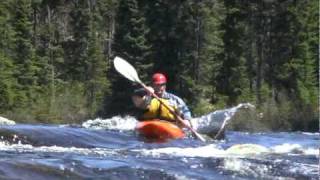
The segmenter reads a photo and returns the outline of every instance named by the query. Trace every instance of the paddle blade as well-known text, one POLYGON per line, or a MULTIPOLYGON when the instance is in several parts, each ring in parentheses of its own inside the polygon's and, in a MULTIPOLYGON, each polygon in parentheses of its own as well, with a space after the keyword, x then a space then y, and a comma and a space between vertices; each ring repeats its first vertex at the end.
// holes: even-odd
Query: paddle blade
POLYGON ((136 83, 141 83, 141 81, 138 76, 137 72, 133 66, 123 59, 117 56, 117 57, 114 58, 114 66, 117 71, 125 77, 131 81, 138 82, 136 83))

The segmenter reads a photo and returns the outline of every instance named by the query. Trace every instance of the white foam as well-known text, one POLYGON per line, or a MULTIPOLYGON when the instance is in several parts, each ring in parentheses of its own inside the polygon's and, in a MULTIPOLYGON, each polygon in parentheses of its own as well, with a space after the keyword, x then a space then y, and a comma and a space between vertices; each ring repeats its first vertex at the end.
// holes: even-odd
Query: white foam
POLYGON ((307 135, 314 136, 315 135, 319 136, 320 134, 320 133, 316 132, 315 133, 307 132, 302 132, 302 134, 307 135))
POLYGON ((186 148, 170 147, 155 149, 144 149, 132 150, 135 151, 140 152, 145 155, 158 156, 159 156, 162 154, 169 154, 174 156, 187 157, 209 157, 223 155, 224 153, 224 151, 220 149, 217 148, 216 145, 212 144, 209 145, 195 148, 186 148))
POLYGON ((310 147, 304 147, 299 144, 295 144, 286 143, 279 145, 270 148, 275 152, 273 153, 286 154, 297 154, 314 155, 318 155, 319 153, 319 149, 310 147))
POLYGON ((252 163, 249 161, 237 158, 227 158, 222 162, 224 162, 222 168, 229 171, 234 171, 247 176, 252 176, 256 178, 260 178, 262 177, 267 178, 271 178, 267 176, 268 172, 272 167, 269 166, 264 164, 258 164, 252 163))
POLYGON ((211 134, 212 132, 216 133, 216 130, 219 130, 223 124, 228 124, 229 122, 235 115, 238 112, 242 109, 253 109, 256 107, 249 103, 241 103, 234 107, 226 109, 218 110, 202 116, 197 118, 191 119, 191 123, 192 123, 194 129, 200 133, 207 134, 211 134))
POLYGON ((303 148, 298 144, 285 144, 279 145, 269 148, 261 145, 255 144, 236 144, 232 146, 227 149, 223 149, 215 144, 210 144, 205 146, 199 147, 186 148, 174 147, 170 147, 154 149, 146 149, 132 150, 134 151, 138 151, 145 155, 160 156, 164 154, 173 156, 186 157, 245 157, 271 153, 286 154, 294 154, 315 155, 319 155, 319 149, 309 148, 303 148))
MULTIPOLYGON (((197 129, 201 131, 201 129, 209 129, 209 130, 204 130, 204 133, 210 131, 210 128, 211 129, 215 127, 215 123, 218 123, 219 119, 222 121, 226 119, 226 120, 230 120, 238 110, 243 109, 249 108, 251 109, 255 107, 252 104, 248 103, 242 103, 234 107, 228 109, 218 110, 214 112, 207 114, 201 117, 206 117, 212 115, 215 117, 213 118, 195 118, 191 120, 194 127, 193 128, 197 130, 197 129), (212 128, 209 126, 213 126, 212 128)), ((136 127, 137 121, 134 117, 130 116, 115 116, 109 119, 103 119, 99 118, 92 120, 88 120, 81 125, 86 128, 101 129, 125 130, 132 130, 136 127)))
POLYGON ((86 148, 70 147, 50 146, 43 146, 35 147, 29 144, 20 144, 22 143, 14 144, 10 144, 6 142, 2 141, 0 141, 0 151, 9 151, 22 153, 29 152, 42 152, 61 153, 71 153, 82 154, 86 155, 91 154, 106 156, 109 155, 116 154, 116 150, 112 149, 100 148, 94 148, 90 149, 86 148))
POLYGON ((8 119, 0 116, 0 125, 15 125, 16 124, 15 121, 11 120, 8 119))
POLYGON ((103 129, 122 130, 132 130, 135 128, 137 121, 134 117, 128 116, 123 117, 119 116, 115 116, 109 119, 104 119, 98 118, 93 120, 89 120, 83 123, 82 126, 86 128, 99 129, 103 129))
POLYGON ((293 173, 296 174, 303 174, 309 176, 312 174, 314 175, 318 175, 318 168, 319 168, 317 164, 308 164, 302 163, 292 162, 291 166, 288 170, 288 171, 293 173))
POLYGON ((214 144, 210 144, 205 146, 200 147, 186 148, 171 147, 155 149, 143 149, 135 150, 133 151, 138 151, 145 155, 157 156, 161 156, 163 154, 172 155, 170 156, 189 157, 238 157, 242 157, 250 155, 256 155, 269 152, 269 149, 265 147, 259 145, 251 144, 239 144, 232 146, 226 150, 214 144))
POLYGON ((297 144, 293 144, 286 143, 272 147, 273 151, 276 153, 287 153, 291 152, 295 150, 300 150, 302 149, 301 145, 297 144))
POLYGON ((320 153, 320 149, 310 148, 306 148, 308 149, 304 149, 303 152, 305 155, 314 155, 318 156, 320 153))

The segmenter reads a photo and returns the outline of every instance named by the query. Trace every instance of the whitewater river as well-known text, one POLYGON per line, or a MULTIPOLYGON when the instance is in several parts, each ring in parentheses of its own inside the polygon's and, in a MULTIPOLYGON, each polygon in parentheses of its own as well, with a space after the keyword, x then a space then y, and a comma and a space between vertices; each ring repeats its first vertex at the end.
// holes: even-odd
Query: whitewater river
POLYGON ((226 131, 226 140, 216 141, 210 140, 205 143, 191 137, 164 143, 146 143, 134 131, 136 120, 131 117, 114 117, 110 119, 103 119, 89 120, 81 125, 30 125, 22 124, 0 125, 0 179, 30 179, 34 180, 65 179, 110 179, 121 180, 150 179, 154 180, 163 179, 226 179, 268 179, 272 180, 281 179, 319 179, 319 133, 296 132, 292 133, 285 132, 277 133, 253 133, 226 131))

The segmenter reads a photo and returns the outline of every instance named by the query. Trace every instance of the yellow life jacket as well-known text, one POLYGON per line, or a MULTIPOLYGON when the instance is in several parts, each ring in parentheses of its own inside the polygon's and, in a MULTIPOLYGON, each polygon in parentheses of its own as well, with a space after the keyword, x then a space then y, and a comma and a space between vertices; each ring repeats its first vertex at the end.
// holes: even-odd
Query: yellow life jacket
MULTIPOLYGON (((170 113, 170 111, 155 98, 153 98, 150 103, 147 110, 146 111, 142 116, 142 119, 158 119, 170 121, 176 121, 176 118, 174 114, 170 113)), ((174 110, 176 110, 176 107, 171 107, 173 106, 169 105, 169 100, 165 99, 161 99, 162 102, 173 109, 174 110)))

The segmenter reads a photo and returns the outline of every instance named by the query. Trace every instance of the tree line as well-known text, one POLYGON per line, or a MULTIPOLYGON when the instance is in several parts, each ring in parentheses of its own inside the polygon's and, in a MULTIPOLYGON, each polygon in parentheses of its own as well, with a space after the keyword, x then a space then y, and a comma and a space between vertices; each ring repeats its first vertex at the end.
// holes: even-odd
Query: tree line
POLYGON ((257 106, 257 110, 261 115, 259 121, 271 129, 312 130, 318 129, 318 93, 319 79, 318 72, 319 2, 315 0, 282 0, 179 0, 175 1, 163 0, 54 0, 6 0, 0 2, 0 114, 22 122, 65 123, 78 123, 85 119, 131 113, 133 107, 130 98, 133 89, 138 87, 122 77, 114 70, 112 61, 115 56, 120 56, 135 66, 141 79, 149 84, 152 72, 164 72, 168 79, 168 90, 183 98, 196 116, 218 109, 229 107, 242 102, 251 102, 257 106))

